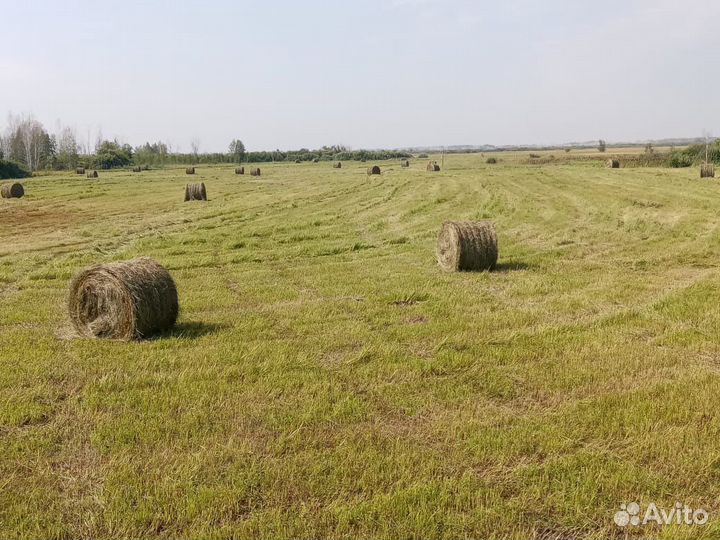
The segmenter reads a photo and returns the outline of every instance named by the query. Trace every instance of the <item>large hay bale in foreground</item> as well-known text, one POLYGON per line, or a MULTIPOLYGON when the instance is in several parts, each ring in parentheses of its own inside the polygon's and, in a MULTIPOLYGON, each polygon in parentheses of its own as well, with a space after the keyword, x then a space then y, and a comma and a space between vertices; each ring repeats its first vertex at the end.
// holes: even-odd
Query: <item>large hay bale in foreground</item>
POLYGON ((494 223, 490 221, 468 222, 460 222, 448 221, 443 224, 437 240, 436 254, 439 265, 444 270, 449 272, 458 271, 478 271, 494 269, 498 258, 498 242, 494 223))
POLYGON ((426 170, 432 172, 436 171, 440 171, 440 167, 437 163, 436 161, 429 161, 426 167, 426 170))
POLYGON ((195 167, 187 167, 186 170, 186 174, 191 175, 195 174, 195 167))
POLYGON ((715 178, 714 164, 712 163, 702 163, 700 170, 700 178, 715 178))
POLYGON ((144 257, 128 261, 95 265, 80 272, 71 282, 68 304, 70 318, 78 334, 88 337, 124 340, 141 339, 171 328, 175 324, 179 309, 178 296, 176 286, 169 272, 153 259, 144 257))
POLYGON ((620 168, 620 161, 616 159, 608 159, 606 163, 607 168, 620 168))
POLYGON ((333 164, 333 168, 339 169, 342 168, 342 164, 341 162, 337 162, 333 164))
POLYGON ((244 175, 245 171, 244 167, 238 167, 236 168, 235 169, 235 174, 238 175, 244 175))
POLYGON ((24 196, 24 187, 19 183, 5 183, 0 188, 0 194, 2 198, 20 198, 24 196))
POLYGON ((98 178, 99 175, 98 174, 97 170, 94 170, 86 173, 86 178, 98 178))
POLYGON ((84 175, 85 173, 85 168, 83 167, 80 167, 76 168, 76 174, 80 175, 84 175))
POLYGON ((381 174, 381 170, 379 166, 375 165, 367 169, 367 174, 370 175, 379 175, 381 174))
POLYGON ((258 167, 254 167, 256 168, 251 168, 250 173, 251 176, 260 176, 261 174, 260 168, 258 167))
POLYGON ((203 181, 202 183, 192 183, 186 185, 184 202, 196 200, 207 201, 207 193, 205 185, 203 181))

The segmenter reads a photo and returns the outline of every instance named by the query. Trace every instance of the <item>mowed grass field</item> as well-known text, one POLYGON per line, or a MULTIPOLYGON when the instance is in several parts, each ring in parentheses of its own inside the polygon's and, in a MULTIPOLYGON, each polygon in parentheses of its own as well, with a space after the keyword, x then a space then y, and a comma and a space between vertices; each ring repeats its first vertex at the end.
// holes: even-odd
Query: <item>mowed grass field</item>
POLYGON ((414 160, 408 170, 386 161, 381 176, 366 177, 368 163, 261 165, 262 177, 234 176, 232 167, 199 166, 194 177, 179 169, 101 172, 98 181, 64 173, 25 180, 26 198, 0 201, 0 537, 417 538, 718 537, 720 528, 720 184, 700 179, 697 169, 605 169, 596 164, 524 166, 525 154, 512 154, 489 166, 481 155, 448 156, 440 173, 425 172, 426 160, 414 160), (86 265, 150 255, 171 270, 179 290, 181 313, 176 329, 155 339, 131 343, 71 339, 65 304, 70 277, 86 265), (496 272, 445 274, 435 265, 434 246, 441 223, 448 219, 494 219, 499 230, 500 262, 496 272), (633 501, 669 508, 677 501, 710 512, 707 525, 619 528, 612 521, 621 504, 633 501), (183 203, 186 182, 205 181, 210 201, 183 203))

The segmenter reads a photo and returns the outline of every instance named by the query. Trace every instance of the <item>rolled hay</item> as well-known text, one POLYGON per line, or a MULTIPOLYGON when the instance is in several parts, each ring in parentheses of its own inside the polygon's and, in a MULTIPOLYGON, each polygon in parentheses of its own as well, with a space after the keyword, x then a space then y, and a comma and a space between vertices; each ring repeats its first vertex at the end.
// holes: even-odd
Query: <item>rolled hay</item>
POLYGON ((379 166, 375 165, 367 169, 367 175, 379 175, 381 174, 381 170, 379 166))
POLYGON ((319 158, 315 158, 311 161, 314 163, 319 163, 320 159, 319 161, 319 158))
POLYGON ((250 173, 253 176, 260 176, 261 174, 260 168, 256 167, 257 168, 251 168, 250 173))
POLYGON ((94 170, 86 173, 86 178, 98 178, 99 175, 98 174, 97 170, 94 170))
POLYGON ((82 271, 74 277, 71 283, 68 304, 70 318, 78 334, 85 337, 125 340, 142 339, 173 327, 177 319, 179 308, 177 289, 172 277, 164 267, 151 258, 144 257, 127 261, 95 265, 82 271))
POLYGON ((244 175, 245 171, 244 167, 237 167, 239 168, 235 168, 235 174, 238 175, 244 175))
POLYGON ((337 162, 333 164, 333 168, 339 169, 342 168, 342 164, 341 162, 337 162))
POLYGON ((24 196, 24 187, 19 183, 5 183, 0 188, 0 194, 2 198, 20 198, 24 196))
POLYGON ((431 161, 427 163, 426 170, 428 171, 432 171, 430 172, 436 171, 440 171, 440 167, 437 163, 436 161, 431 161))
POLYGON ((404 160, 402 161, 401 162, 401 167, 410 167, 409 160, 404 160))
POLYGON ((449 272, 462 271, 471 271, 494 270, 498 257, 498 242, 494 223, 490 221, 464 222, 446 221, 442 226, 437 240, 436 255, 439 266, 444 270, 449 272))
POLYGON ((616 159, 608 159, 606 163, 606 167, 609 168, 620 168, 620 161, 616 159))
POLYGON ((191 175, 195 174, 195 168, 193 167, 187 167, 186 170, 186 174, 191 175))
POLYGON ((300 159, 296 159, 295 162, 297 164, 301 163, 301 160, 300 159))
POLYGON ((714 164, 712 163, 702 163, 700 170, 700 178, 715 178, 714 164))
POLYGON ((76 174, 80 175, 84 175, 85 173, 85 168, 81 167, 77 167, 79 168, 76 168, 76 174))
POLYGON ((134 172, 142 172, 142 167, 138 166, 134 166, 132 170, 134 172))
POLYGON ((185 196, 184 201, 186 202, 196 200, 207 201, 207 193, 205 185, 203 181, 202 183, 195 183, 187 184, 185 190, 185 196))

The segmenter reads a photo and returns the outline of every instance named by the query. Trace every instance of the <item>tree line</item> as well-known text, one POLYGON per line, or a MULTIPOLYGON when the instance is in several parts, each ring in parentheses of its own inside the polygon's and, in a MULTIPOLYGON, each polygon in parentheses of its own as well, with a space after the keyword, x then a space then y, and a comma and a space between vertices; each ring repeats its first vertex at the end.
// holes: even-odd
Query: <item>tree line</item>
POLYGON ((56 133, 50 134, 42 124, 31 115, 10 116, 5 133, 0 136, 0 160, 12 161, 31 173, 38 170, 66 170, 78 167, 105 169, 133 166, 157 166, 187 164, 212 164, 253 162, 321 161, 354 160, 376 160, 412 157, 408 152, 385 150, 351 150, 341 145, 327 146, 315 150, 305 149, 286 151, 277 150, 248 152, 240 139, 232 139, 226 152, 199 152, 200 142, 196 137, 191 141, 189 153, 173 151, 169 144, 159 141, 134 147, 116 140, 108 140, 99 135, 93 148, 80 143, 75 130, 69 127, 59 128, 56 133))

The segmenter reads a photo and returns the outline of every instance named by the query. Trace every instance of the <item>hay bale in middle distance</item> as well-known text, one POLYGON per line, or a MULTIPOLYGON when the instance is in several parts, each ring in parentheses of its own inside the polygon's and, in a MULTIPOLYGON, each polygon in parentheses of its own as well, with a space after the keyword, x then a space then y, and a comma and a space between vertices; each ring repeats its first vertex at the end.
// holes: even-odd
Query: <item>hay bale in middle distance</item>
POLYGON ((464 222, 446 221, 442 226, 437 240, 436 255, 439 266, 444 270, 449 272, 462 271, 478 271, 494 269, 498 258, 498 242, 494 223, 490 221, 464 222))
POLYGON ((195 167, 187 167, 186 170, 186 174, 190 175, 194 175, 195 173, 195 167))
POLYGON ((99 175, 98 174, 97 170, 94 170, 86 173, 86 178, 98 178, 99 175))
POLYGON ((436 161, 429 161, 427 165, 426 170, 432 172, 436 171, 440 171, 440 167, 437 163, 436 161))
POLYGON ((24 196, 24 187, 19 183, 5 183, 0 188, 0 196, 3 198, 20 198, 24 196))
POLYGON ((243 167, 239 167, 235 168, 235 174, 238 175, 244 175, 245 171, 244 166, 243 167))
POLYGON ((375 165, 367 169, 367 175, 379 175, 381 174, 381 170, 379 166, 375 165))
POLYGON ((206 188, 204 182, 200 183, 195 183, 187 184, 185 190, 185 196, 184 201, 186 202, 196 200, 207 201, 207 193, 206 188))
POLYGON ((406 159, 406 160, 401 161, 401 167, 405 167, 406 168, 410 166, 409 160, 406 159))
POLYGON ((606 163, 606 167, 609 168, 620 168, 620 161, 617 159, 608 159, 606 163))
POLYGON ((250 173, 251 176, 259 176, 261 175, 261 171, 259 167, 254 167, 256 168, 251 168, 250 173))
POLYGON ((141 166, 135 166, 134 168, 133 166, 132 172, 142 172, 142 170, 143 170, 141 166))
POLYGON ((342 164, 341 162, 337 162, 333 164, 333 168, 339 169, 342 168, 342 164))
POLYGON ((78 334, 87 337, 123 340, 142 339, 173 327, 177 319, 179 308, 178 294, 173 278, 167 270, 153 259, 144 257, 128 261, 95 265, 84 270, 74 277, 70 285, 68 304, 70 318, 78 334))
POLYGON ((85 168, 83 167, 80 167, 76 168, 76 174, 80 175, 84 175, 85 173, 85 168))
POLYGON ((701 163, 700 176, 702 178, 715 178, 714 164, 712 163, 701 163))

